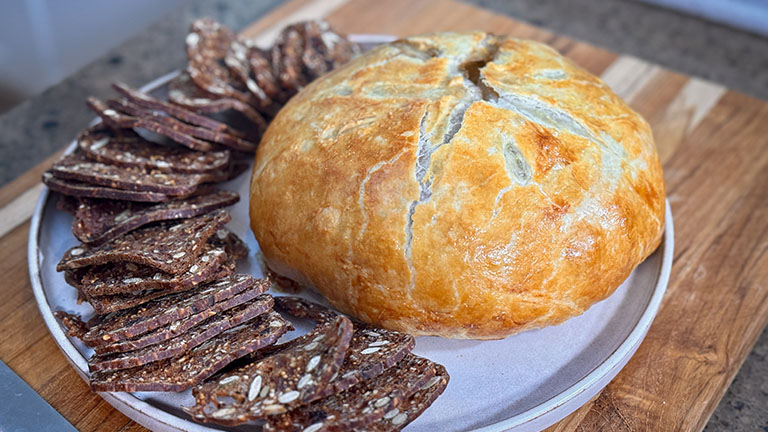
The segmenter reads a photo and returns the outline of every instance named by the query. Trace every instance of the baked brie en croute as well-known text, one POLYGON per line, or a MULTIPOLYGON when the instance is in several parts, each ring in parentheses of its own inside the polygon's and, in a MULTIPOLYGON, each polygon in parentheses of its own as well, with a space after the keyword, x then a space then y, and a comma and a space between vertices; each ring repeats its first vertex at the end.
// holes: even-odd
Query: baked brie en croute
POLYGON ((649 125, 600 80, 541 43, 477 32, 436 34, 409 38, 380 46, 305 88, 282 109, 266 132, 258 150, 251 183, 250 222, 271 271, 322 293, 335 307, 366 322, 418 335, 487 339, 500 338, 528 329, 556 324, 577 315, 611 294, 659 244, 664 224, 665 193, 661 169, 649 125))

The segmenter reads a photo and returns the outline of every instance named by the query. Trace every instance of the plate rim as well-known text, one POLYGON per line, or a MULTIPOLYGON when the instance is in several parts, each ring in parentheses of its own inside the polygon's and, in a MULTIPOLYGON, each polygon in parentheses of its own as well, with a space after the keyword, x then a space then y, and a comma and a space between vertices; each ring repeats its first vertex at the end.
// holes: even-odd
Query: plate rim
MULTIPOLYGON (((546 427, 562 419, 586 402, 584 398, 593 396, 605 387, 622 369, 643 341, 659 309, 668 285, 674 252, 674 225, 669 201, 665 198, 665 224, 660 247, 656 250, 662 253, 653 292, 642 314, 627 337, 607 358, 581 379, 548 400, 524 412, 501 421, 471 430, 479 432, 495 432, 521 427, 546 427)), ((54 316, 43 287, 38 244, 41 224, 45 207, 48 201, 49 189, 44 185, 36 204, 30 223, 27 250, 29 276, 38 309, 54 341, 80 377, 87 383, 87 362, 67 336, 54 316)), ((97 392, 101 397, 125 415, 140 424, 153 430, 207 432, 217 430, 178 416, 148 403, 131 393, 123 392, 97 392)), ((151 91, 165 84, 178 75, 181 71, 175 70, 152 80, 139 89, 144 92, 151 91)), ((368 43, 392 41, 393 35, 349 35, 353 39, 368 43)), ((73 151, 76 145, 76 138, 66 147, 65 154, 73 151)), ((96 117, 90 124, 98 122, 96 117)))

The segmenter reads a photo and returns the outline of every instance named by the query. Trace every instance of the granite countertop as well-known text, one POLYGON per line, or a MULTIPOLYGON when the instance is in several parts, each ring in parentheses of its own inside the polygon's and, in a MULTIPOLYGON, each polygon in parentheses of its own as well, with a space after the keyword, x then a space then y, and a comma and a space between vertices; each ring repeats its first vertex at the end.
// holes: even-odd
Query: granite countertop
MULTIPOLYGON (((765 38, 644 4, 625 0, 555 0, 547 2, 536 0, 464 0, 563 34, 580 39, 613 51, 633 55, 678 71, 708 79, 758 98, 768 99, 768 42, 765 38)), ((11 181, 69 142, 94 116, 84 105, 86 96, 107 97, 112 93, 108 85, 114 81, 122 81, 132 86, 139 86, 161 75, 185 65, 185 54, 181 47, 189 24, 195 17, 210 16, 238 30, 278 5, 281 0, 227 0, 211 1, 195 0, 151 26, 144 32, 116 48, 62 82, 0 116, 0 153, 0 186, 11 181)), ((764 331, 707 425, 705 431, 768 431, 768 331, 764 331)))

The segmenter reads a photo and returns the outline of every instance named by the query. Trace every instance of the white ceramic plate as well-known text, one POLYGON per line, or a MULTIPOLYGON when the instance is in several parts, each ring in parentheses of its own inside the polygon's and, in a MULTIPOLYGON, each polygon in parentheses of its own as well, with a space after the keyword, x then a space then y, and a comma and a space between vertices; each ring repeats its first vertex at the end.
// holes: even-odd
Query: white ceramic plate
MULTIPOLYGON (((667 203, 665 234, 660 248, 636 268, 627 280, 607 299, 591 307, 587 312, 558 326, 526 332, 498 341, 461 341, 430 337, 417 338, 415 353, 445 365, 451 377, 447 390, 424 414, 408 427, 409 431, 452 431, 471 430, 494 431, 536 431, 555 423, 575 410, 599 392, 622 369, 641 343, 658 309, 667 285, 673 256, 673 220, 667 203)), ((92 313, 89 306, 76 304, 76 291, 66 284, 62 274, 55 271, 55 266, 66 250, 78 243, 71 233, 72 216, 55 208, 55 199, 50 199, 48 189, 44 187, 32 219, 28 247, 28 259, 31 282, 40 311, 54 339, 72 366, 87 381, 87 358, 93 352, 78 340, 67 337, 52 313, 59 309, 80 313, 87 317, 92 313)), ((191 393, 100 393, 103 398, 130 418, 154 431, 205 431, 229 429, 192 422, 178 407, 192 404, 191 393)), ((258 246, 249 228, 248 216, 249 174, 244 174, 222 187, 239 192, 243 200, 231 208, 232 220, 227 226, 245 240, 252 251, 258 251, 258 246)), ((261 277, 262 271, 252 255, 238 270, 261 277)), ((159 78, 142 89, 161 92, 175 73, 159 78)), ((389 37, 365 36, 365 43, 385 42, 389 37)))

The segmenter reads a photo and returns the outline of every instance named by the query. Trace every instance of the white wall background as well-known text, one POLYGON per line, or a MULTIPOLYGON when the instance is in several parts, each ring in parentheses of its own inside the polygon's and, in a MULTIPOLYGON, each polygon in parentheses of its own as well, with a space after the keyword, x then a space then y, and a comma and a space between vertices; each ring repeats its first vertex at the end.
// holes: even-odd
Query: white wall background
POLYGON ((5 111, 17 103, 40 92, 62 80, 131 36, 140 32, 153 22, 171 12, 187 0, 0 0, 0 112, 5 111))

